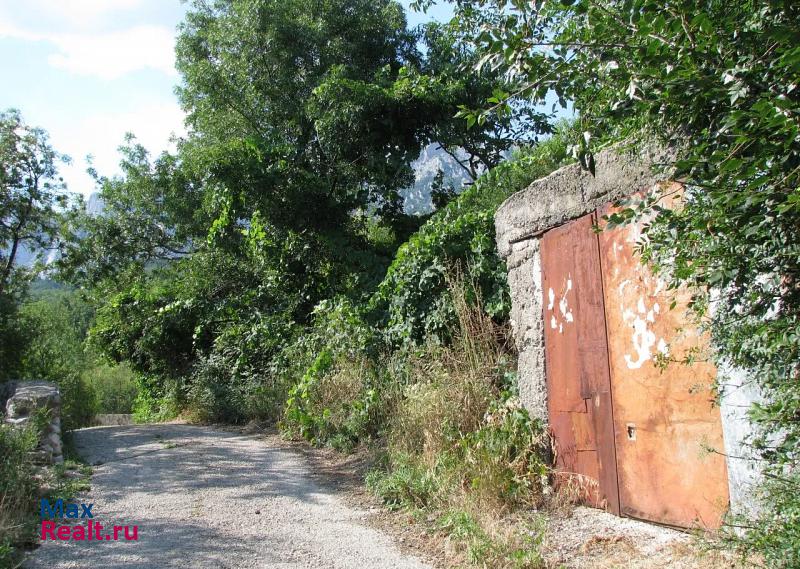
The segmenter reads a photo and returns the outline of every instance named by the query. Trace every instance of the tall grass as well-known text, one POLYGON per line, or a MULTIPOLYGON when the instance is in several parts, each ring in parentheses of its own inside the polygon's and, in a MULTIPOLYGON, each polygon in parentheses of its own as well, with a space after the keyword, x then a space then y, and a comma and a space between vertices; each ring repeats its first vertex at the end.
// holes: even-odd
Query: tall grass
POLYGON ((38 444, 38 432, 35 423, 23 428, 16 428, 0 423, 0 567, 15 567, 22 556, 20 547, 29 544, 33 533, 31 512, 35 505, 37 486, 34 467, 29 456, 38 444))
POLYGON ((456 271, 447 281, 458 318, 458 326, 449 347, 431 346, 405 361, 414 380, 407 385, 387 427, 387 450, 383 466, 369 474, 368 484, 390 507, 425 513, 436 520, 436 527, 464 545, 466 563, 491 566, 538 567, 541 563, 537 543, 540 533, 537 529, 520 530, 524 525, 502 522, 523 508, 540 506, 549 488, 546 463, 547 438, 541 425, 531 419, 517 398, 513 366, 515 359, 507 339, 507 330, 495 324, 482 308, 473 286, 456 271))

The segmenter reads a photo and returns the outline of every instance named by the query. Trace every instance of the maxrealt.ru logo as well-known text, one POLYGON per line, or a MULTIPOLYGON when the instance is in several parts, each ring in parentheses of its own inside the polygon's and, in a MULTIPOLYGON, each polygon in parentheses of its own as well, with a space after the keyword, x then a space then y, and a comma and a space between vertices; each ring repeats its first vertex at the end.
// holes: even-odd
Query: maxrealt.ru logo
POLYGON ((103 532, 105 526, 94 520, 93 504, 77 503, 65 503, 61 498, 51 504, 49 500, 43 498, 40 503, 41 535, 41 540, 76 541, 105 541, 124 539, 128 541, 138 541, 138 526, 121 526, 115 525, 103 532), (61 525, 52 520, 86 520, 85 524, 70 523, 61 525))

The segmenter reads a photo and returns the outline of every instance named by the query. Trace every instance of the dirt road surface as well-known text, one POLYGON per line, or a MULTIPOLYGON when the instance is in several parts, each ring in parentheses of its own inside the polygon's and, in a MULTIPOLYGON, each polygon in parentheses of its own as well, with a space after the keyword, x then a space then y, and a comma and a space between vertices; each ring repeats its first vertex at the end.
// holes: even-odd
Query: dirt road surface
POLYGON ((93 522, 102 524, 101 535, 113 533, 113 525, 138 527, 137 541, 126 541, 122 530, 118 540, 46 542, 27 559, 26 568, 51 568, 218 568, 421 569, 429 567, 419 559, 401 553, 388 535, 366 525, 367 513, 347 504, 334 490, 316 483, 310 465, 301 454, 290 449, 274 447, 256 438, 208 427, 164 424, 89 428, 75 432, 77 450, 94 468, 90 491, 78 498, 79 502, 93 503, 93 522))

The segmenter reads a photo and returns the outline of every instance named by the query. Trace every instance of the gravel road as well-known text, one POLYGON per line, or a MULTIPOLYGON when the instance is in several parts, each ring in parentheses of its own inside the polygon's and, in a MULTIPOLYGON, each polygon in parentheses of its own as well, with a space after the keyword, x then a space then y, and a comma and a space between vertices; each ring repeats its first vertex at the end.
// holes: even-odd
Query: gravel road
POLYGON ((113 525, 138 526, 138 541, 114 541, 46 542, 27 559, 27 568, 158 568, 163 567, 244 568, 311 568, 362 569, 383 568, 413 569, 429 567, 420 560, 403 554, 393 544, 389 536, 365 524, 367 513, 349 506, 335 492, 316 483, 304 456, 290 449, 274 447, 262 440, 209 427, 168 424, 160 425, 100 427, 76 431, 76 448, 94 468, 91 490, 77 500, 93 504, 94 522, 104 524, 103 534, 113 525))

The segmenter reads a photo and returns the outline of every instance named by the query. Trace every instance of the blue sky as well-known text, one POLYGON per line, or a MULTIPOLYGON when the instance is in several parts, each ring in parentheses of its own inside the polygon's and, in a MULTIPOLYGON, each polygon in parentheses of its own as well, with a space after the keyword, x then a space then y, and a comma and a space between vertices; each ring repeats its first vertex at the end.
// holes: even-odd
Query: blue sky
MULTIPOLYGON (((179 0, 0 0, 0 77, 4 78, 0 92, 0 109, 19 108, 27 123, 45 128, 50 134, 53 147, 72 157, 74 163, 61 169, 70 190, 88 195, 94 190, 93 182, 85 172, 87 155, 92 155, 95 167, 104 175, 117 173, 117 147, 122 143, 125 132, 132 131, 153 154, 168 148, 170 135, 184 133, 182 112, 174 95, 174 87, 180 79, 174 69, 174 35, 185 9, 179 0)), ((426 14, 408 13, 411 26, 433 18, 444 20, 451 16, 450 7, 440 5, 426 14)), ((410 0, 401 0, 407 8, 410 0)))

